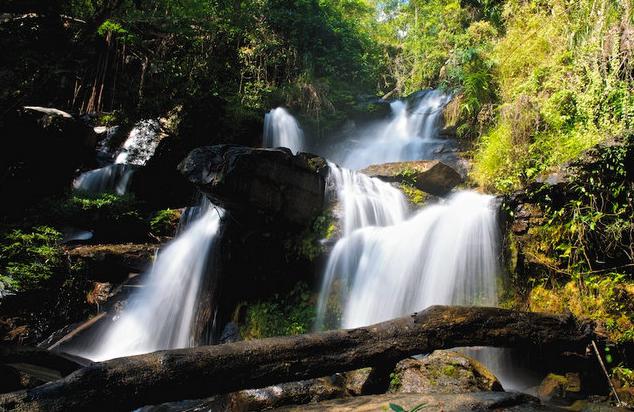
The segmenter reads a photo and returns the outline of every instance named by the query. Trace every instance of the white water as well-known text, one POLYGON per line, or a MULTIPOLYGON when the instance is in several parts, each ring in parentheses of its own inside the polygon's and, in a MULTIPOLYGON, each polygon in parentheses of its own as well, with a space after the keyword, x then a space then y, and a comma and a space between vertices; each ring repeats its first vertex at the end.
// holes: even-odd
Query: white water
MULTIPOLYGON (((128 191, 130 181, 136 166, 142 166, 151 158, 160 141, 160 126, 158 120, 144 120, 137 123, 129 134, 127 139, 118 151, 114 164, 85 172, 76 178, 73 183, 73 189, 91 193, 97 193, 110 192, 122 195, 128 191)), ((107 147, 107 142, 112 136, 108 135, 105 142, 98 147, 98 155, 105 156, 110 156, 107 147)))
POLYGON ((91 170, 83 173, 74 180, 73 185, 73 189, 95 194, 97 193, 110 192, 122 195, 127 192, 131 176, 135 170, 127 164, 113 164, 100 168, 91 170))
POLYGON ((304 145, 304 136, 303 132, 295 118, 284 108, 278 107, 270 111, 265 115, 263 137, 263 146, 268 148, 283 147, 289 148, 293 153, 297 153, 303 149, 304 145))
POLYGON ((406 102, 399 100, 394 101, 390 104, 391 110, 390 118, 363 129, 359 136, 349 145, 343 156, 334 153, 334 159, 349 169, 358 170, 373 164, 411 160, 430 159, 435 158, 434 150, 445 141, 438 139, 438 130, 441 125, 442 109, 450 101, 450 96, 436 90, 425 91, 412 108, 406 102))
MULTIPOLYGON (((436 204, 430 205, 412 214, 400 191, 385 183, 331 164, 330 184, 337 186, 343 237, 333 246, 324 271, 318 305, 317 328, 352 328, 376 323, 419 311, 436 304, 497 306, 497 284, 500 273, 498 258, 499 237, 495 205, 493 197, 469 191, 461 191, 436 204)), ((341 162, 347 167, 357 169, 373 164, 436 157, 427 145, 437 141, 441 110, 449 98, 433 90, 422 97, 414 110, 410 112, 403 101, 392 102, 392 118, 365 130, 366 134, 352 146, 341 162)), ((467 349, 469 354, 482 361, 508 385, 513 386, 513 373, 508 366, 508 353, 494 348, 467 349)))
POLYGON ((197 343, 192 340, 192 329, 196 316, 197 301, 202 283, 209 270, 208 260, 212 253, 221 217, 223 212, 206 202, 201 207, 200 216, 193 220, 186 229, 160 252, 152 268, 144 276, 144 283, 138 292, 132 295, 119 317, 115 318, 102 335, 95 339, 93 346, 76 351, 78 355, 97 361, 167 349, 190 347, 197 343))
MULTIPOLYGON (((406 220, 397 220, 395 224, 376 226, 361 226, 337 242, 329 258, 325 272, 318 311, 320 322, 333 317, 330 298, 334 294, 340 297, 341 327, 352 328, 380 322, 421 310, 435 304, 484 305, 497 305, 496 284, 499 271, 497 261, 497 229, 495 213, 491 197, 467 191, 457 193, 442 203, 426 207, 406 220)), ((402 216, 406 211, 395 207, 387 212, 393 216, 402 216)), ((344 216, 344 221, 358 220, 358 211, 344 216)))
POLYGON ((143 120, 137 123, 133 129, 131 130, 127 139, 122 146, 115 159, 115 163, 124 164, 144 165, 151 157, 154 153, 160 141, 160 125, 158 120, 152 119, 148 120, 143 120))

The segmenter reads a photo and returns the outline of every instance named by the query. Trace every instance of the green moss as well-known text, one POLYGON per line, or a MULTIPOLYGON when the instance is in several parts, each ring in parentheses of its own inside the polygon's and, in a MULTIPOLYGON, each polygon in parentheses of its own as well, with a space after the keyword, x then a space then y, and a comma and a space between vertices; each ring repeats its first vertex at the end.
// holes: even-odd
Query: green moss
POLYGON ((62 223, 68 223, 82 227, 93 228, 97 225, 106 226, 115 230, 117 225, 124 227, 143 227, 148 228, 142 205, 131 195, 119 195, 108 193, 103 193, 95 195, 86 193, 75 193, 61 201, 51 202, 46 206, 51 220, 62 223))
POLYGON ((401 190, 412 204, 419 206, 425 203, 428 195, 423 191, 409 184, 401 183, 400 188, 401 190))
POLYGON ((391 373, 390 374, 390 378, 389 391, 398 391, 401 385, 401 382, 400 375, 394 372, 393 372, 391 373))
POLYGON ((44 226, 39 226, 28 232, 16 229, 4 235, 0 244, 0 289, 10 290, 15 292, 31 290, 40 288, 47 281, 62 270, 64 263, 64 253, 59 243, 62 238, 62 234, 50 227, 44 226))
POLYGON ((169 209, 165 209, 156 212, 150 221, 150 229, 153 234, 161 237, 172 236, 174 235, 180 219, 180 212, 177 210, 169 209))
POLYGON ((271 298, 254 303, 247 306, 246 319, 245 325, 241 328, 241 334, 244 339, 258 339, 267 337, 303 334, 309 331, 313 323, 316 313, 315 301, 306 283, 301 282, 285 296, 277 294, 271 298))
POLYGON ((398 172, 397 175, 404 184, 414 187, 416 185, 416 181, 417 171, 414 169, 410 167, 406 167, 398 172))
POLYGON ((449 377, 454 378, 458 377, 459 373, 458 369, 453 365, 445 365, 441 371, 444 375, 449 377))

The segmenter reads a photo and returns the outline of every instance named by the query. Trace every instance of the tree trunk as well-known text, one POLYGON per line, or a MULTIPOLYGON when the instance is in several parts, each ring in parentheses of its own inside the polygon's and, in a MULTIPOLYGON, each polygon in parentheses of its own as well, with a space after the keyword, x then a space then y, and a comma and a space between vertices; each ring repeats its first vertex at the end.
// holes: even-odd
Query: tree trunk
POLYGON ((461 346, 538 347, 554 351, 583 349, 594 336, 594 324, 577 322, 572 316, 561 316, 513 311, 498 308, 434 306, 420 313, 366 327, 348 330, 339 330, 288 337, 281 337, 194 348, 163 351, 106 361, 81 369, 61 380, 29 390, 0 396, 0 409, 26 411, 36 410, 59 411, 86 410, 129 410, 145 405, 185 399, 195 399, 242 389, 263 387, 274 384, 324 376, 338 372, 397 361, 412 355, 461 346))

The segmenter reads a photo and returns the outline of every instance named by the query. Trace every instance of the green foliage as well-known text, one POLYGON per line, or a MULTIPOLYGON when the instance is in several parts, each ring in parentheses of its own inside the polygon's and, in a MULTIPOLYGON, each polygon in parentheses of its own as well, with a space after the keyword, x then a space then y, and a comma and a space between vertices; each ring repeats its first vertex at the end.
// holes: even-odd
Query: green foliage
POLYGON ((408 410, 397 404, 392 403, 388 403, 390 408, 393 412, 417 412, 427 407, 427 403, 422 403, 415 406, 411 409, 408 410))
POLYGON ((288 259, 306 259, 310 261, 315 260, 323 251, 322 240, 331 238, 336 231, 336 221, 328 210, 315 219, 311 227, 304 230, 298 235, 286 240, 284 244, 286 255, 288 259))
POLYGON ((124 43, 129 43, 135 40, 135 38, 128 30, 124 29, 121 24, 111 20, 106 20, 97 28, 97 34, 100 36, 105 37, 113 35, 118 39, 124 43))
POLYGON ((568 166, 570 182, 566 185, 567 195, 562 199, 553 198, 558 194, 549 192, 547 185, 529 195, 537 199, 543 211, 543 222, 529 230, 530 241, 524 245, 523 250, 528 259, 546 270, 533 272, 530 278, 534 284, 529 297, 531 309, 561 312, 568 309, 577 316, 593 319, 602 324, 613 342, 630 342, 634 336, 634 284, 631 275, 631 259, 634 249, 634 207, 631 196, 633 185, 627 169, 632 157, 631 139, 594 149, 583 155, 586 161, 568 166))
POLYGON ((397 390, 401 387, 401 382, 400 375, 394 372, 393 372, 389 374, 390 379, 389 388, 391 390, 397 390))
POLYGON ((492 43, 492 47, 485 52, 486 58, 495 63, 493 71, 497 85, 499 99, 492 120, 482 126, 484 133, 475 155, 474 177, 483 186, 505 192, 514 190, 551 168, 574 159, 587 149, 600 142, 625 133, 633 128, 634 95, 631 76, 634 60, 623 57, 621 31, 632 29, 631 10, 622 3, 604 2, 596 7, 587 2, 568 3, 557 0, 538 2, 525 2, 510 0, 504 3, 503 17, 505 25, 504 35, 492 43))
POLYGON ((108 193, 93 194, 87 193, 75 193, 60 203, 54 203, 49 206, 57 216, 62 219, 72 220, 84 216, 93 217, 96 215, 107 217, 111 217, 116 220, 122 217, 129 216, 139 218, 138 204, 132 195, 119 195, 108 193))
POLYGON ((150 221, 150 229, 153 234, 157 236, 173 236, 178 225, 180 218, 180 213, 178 210, 168 209, 157 211, 150 221))
POLYGON ((414 205, 420 206, 420 205, 424 204, 427 198, 427 194, 421 190, 413 186, 408 184, 403 183, 399 185, 402 192, 403 192, 410 202, 414 205))
POLYGON ((313 297, 307 285, 300 282, 286 295, 276 294, 270 299, 257 302, 248 306, 245 325, 240 331, 244 339, 258 339, 267 337, 303 334, 309 331, 316 315, 316 309, 313 297))
POLYGON ((62 269, 64 262, 64 253, 59 244, 62 238, 61 234, 53 228, 45 226, 39 226, 28 232, 16 229, 4 235, 0 244, 0 289, 9 290, 15 292, 21 292, 40 288, 50 279, 62 269))

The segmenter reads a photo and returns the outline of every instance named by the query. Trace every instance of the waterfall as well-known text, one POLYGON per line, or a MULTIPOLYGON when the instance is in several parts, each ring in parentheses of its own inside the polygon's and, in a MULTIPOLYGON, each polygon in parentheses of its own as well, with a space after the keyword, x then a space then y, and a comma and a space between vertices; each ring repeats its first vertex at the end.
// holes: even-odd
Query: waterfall
MULTIPOLYGON (((132 176, 137 166, 143 166, 153 155, 160 141, 160 126, 158 120, 144 120, 137 123, 130 132, 127 139, 116 154, 114 163, 103 167, 85 172, 76 178, 73 183, 73 189, 91 193, 97 193, 110 192, 122 195, 126 193, 132 176)), ((103 143, 98 149, 98 155, 104 156, 107 149, 103 143)), ((110 134, 105 139, 111 139, 110 134)))
POLYGON ((122 195, 127 192, 129 184, 134 168, 124 164, 113 164, 100 168, 91 170, 83 173, 74 180, 73 185, 73 189, 95 194, 98 193, 110 192, 122 195))
MULTIPOLYGON (((408 219, 397 221, 393 224, 377 226, 362 226, 346 235, 336 243, 326 266, 318 310, 320 322, 334 317, 332 310, 340 312, 341 319, 338 326, 352 328, 380 322, 418 311, 435 304, 481 305, 496 306, 496 285, 498 272, 497 253, 497 223, 491 197, 467 191, 456 193, 444 202, 426 207, 408 219), (333 292, 339 296, 341 307, 333 307, 331 299, 333 292)), ((345 213, 344 222, 356 218, 357 210, 350 214, 345 213)))
POLYGON ((154 153, 160 141, 160 125, 157 119, 139 121, 130 132, 128 137, 124 143, 116 157, 115 163, 120 164, 125 164, 144 165, 151 157, 154 153))
POLYGON ((343 156, 335 154, 335 158, 342 165, 350 169, 359 170, 373 164, 380 164, 390 162, 411 160, 430 159, 437 157, 435 152, 439 146, 447 142, 438 138, 442 117, 442 110, 452 97, 437 90, 421 92, 409 102, 397 100, 390 103, 391 113, 390 118, 363 129, 358 137, 351 140, 343 156))
POLYGON ((212 253, 223 212, 205 200, 198 210, 198 216, 193 218, 185 229, 159 253, 150 271, 143 275, 145 280, 141 288, 130 297, 120 316, 116 316, 101 335, 94 339, 92 347, 77 349, 76 354, 96 361, 151 352, 157 350, 190 347, 195 345, 192 335, 200 289, 210 268, 209 260, 212 253))
POLYGON ((304 146, 304 137, 303 132, 295 118, 284 108, 278 107, 266 113, 264 121, 263 142, 263 146, 268 148, 281 147, 285 147, 290 149, 294 153, 301 151, 304 146))

